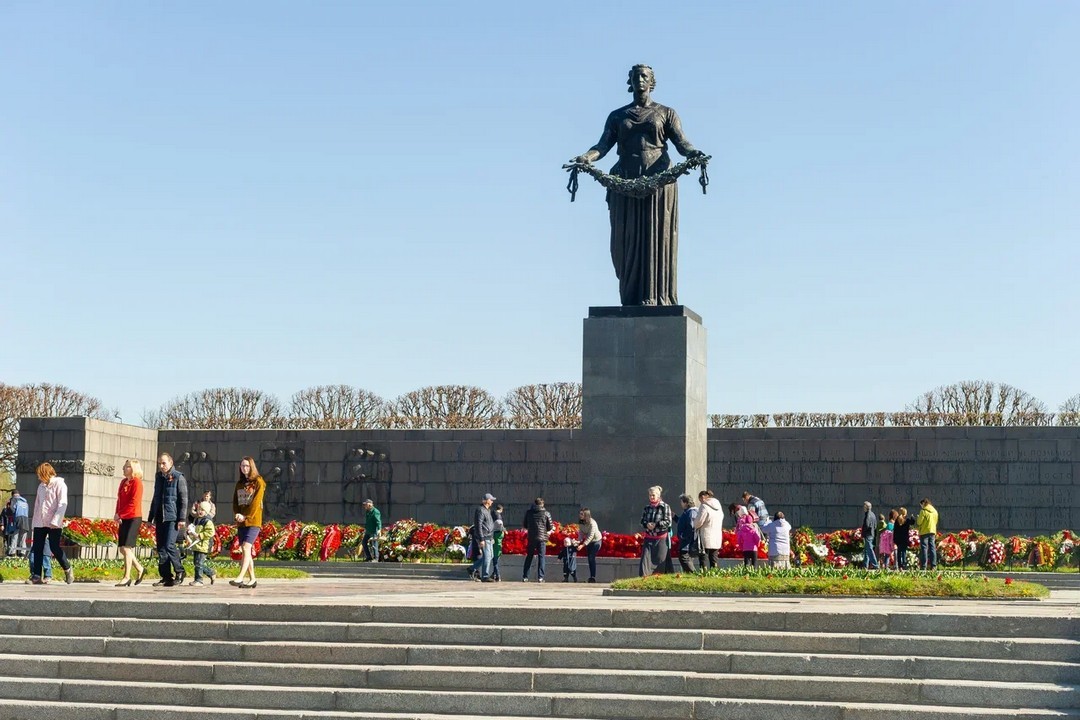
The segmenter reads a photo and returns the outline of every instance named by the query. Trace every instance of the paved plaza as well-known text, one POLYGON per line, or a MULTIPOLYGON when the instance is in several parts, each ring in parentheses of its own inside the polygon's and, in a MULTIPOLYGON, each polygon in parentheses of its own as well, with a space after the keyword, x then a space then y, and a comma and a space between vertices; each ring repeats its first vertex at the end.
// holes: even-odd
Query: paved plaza
POLYGON ((947 613, 952 615, 1080 618, 1080 590, 1054 590, 1048 600, 991 600, 813 597, 809 596, 735 597, 646 597, 604 596, 604 586, 579 583, 548 582, 543 584, 515 582, 484 584, 454 580, 370 578, 316 578, 299 580, 260 579, 257 590, 241 590, 229 585, 224 577, 213 586, 196 587, 156 588, 149 584, 118 589, 110 583, 54 583, 47 586, 30 586, 14 582, 0 583, 0 598, 43 598, 54 599, 212 602, 273 604, 406 606, 552 608, 567 607, 599 609, 609 608, 680 609, 758 612, 791 611, 850 614, 875 613, 947 613))

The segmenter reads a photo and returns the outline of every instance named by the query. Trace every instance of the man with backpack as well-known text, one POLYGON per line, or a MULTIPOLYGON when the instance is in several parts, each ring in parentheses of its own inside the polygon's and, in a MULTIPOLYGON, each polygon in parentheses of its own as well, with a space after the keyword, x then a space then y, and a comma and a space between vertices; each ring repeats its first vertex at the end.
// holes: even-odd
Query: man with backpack
POLYGON ((761 531, 761 536, 764 537, 764 526, 771 520, 767 509, 762 499, 748 492, 744 492, 742 496, 744 503, 754 522, 761 531))
POLYGON ((16 489, 12 495, 11 501, 15 524, 15 530, 11 544, 8 549, 8 555, 14 554, 22 558, 27 552, 27 546, 26 542, 30 528, 30 519, 29 504, 16 489))

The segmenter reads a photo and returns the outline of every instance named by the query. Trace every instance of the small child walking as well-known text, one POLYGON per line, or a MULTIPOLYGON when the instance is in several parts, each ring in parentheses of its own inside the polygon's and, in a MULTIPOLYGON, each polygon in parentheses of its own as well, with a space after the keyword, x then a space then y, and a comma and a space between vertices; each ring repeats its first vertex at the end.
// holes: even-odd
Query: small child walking
POLYGON ((199 503, 196 509, 197 515, 194 525, 195 531, 195 540, 192 546, 194 557, 194 579, 190 585, 203 586, 202 577, 206 577, 213 586, 215 574, 209 564, 208 558, 212 548, 215 530, 211 517, 212 506, 210 502, 204 501, 199 503))
POLYGON ((884 527, 880 532, 879 539, 879 557, 882 561, 884 569, 889 569, 891 564, 893 570, 897 570, 896 551, 894 533, 895 523, 899 514, 897 510, 894 509, 890 511, 889 518, 884 527))
POLYGON ((571 537, 564 538, 563 546, 558 555, 563 563, 564 582, 568 582, 571 577, 576 584, 577 580, 577 546, 571 537))
POLYGON ((753 518, 747 511, 738 516, 736 536, 744 561, 744 566, 756 567, 757 554, 761 539, 757 526, 753 518))

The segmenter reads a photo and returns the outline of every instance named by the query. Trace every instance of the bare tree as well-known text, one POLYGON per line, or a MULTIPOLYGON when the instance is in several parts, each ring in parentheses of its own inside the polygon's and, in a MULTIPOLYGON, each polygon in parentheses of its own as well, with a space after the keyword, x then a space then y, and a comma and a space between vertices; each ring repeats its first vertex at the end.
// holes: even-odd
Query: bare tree
POLYGON ((1047 413, 1045 404, 1024 391, 1004 383, 984 381, 964 381, 939 387, 920 395, 907 409, 913 412, 942 416, 948 424, 985 425, 1021 425, 1042 424, 1047 413))
POLYGON ((388 422, 390 427, 409 428, 477 429, 499 427, 504 424, 501 404, 487 391, 473 386, 453 385, 424 387, 399 396, 393 403, 388 422))
POLYGON ((711 414, 709 417, 710 426, 714 428, 733 429, 749 427, 750 423, 750 419, 748 415, 726 414, 711 414))
POLYGON ((289 422, 292 427, 299 429, 365 429, 384 426, 389 404, 378 395, 363 389, 345 385, 326 385, 307 388, 294 394, 290 400, 289 422))
POLYGON ((571 429, 581 427, 582 397, 582 384, 574 382, 552 383, 525 385, 513 389, 506 396, 503 402, 508 423, 511 428, 556 428, 571 429))
POLYGON ((159 410, 144 411, 143 420, 148 426, 163 429, 268 429, 285 427, 287 423, 282 415, 280 401, 275 397, 257 389, 231 388, 212 388, 187 394, 166 403, 159 410))
POLYGON ((0 383, 0 467, 13 469, 16 461, 18 437, 20 419, 26 417, 67 417, 84 416, 102 419, 111 419, 111 414, 99 399, 82 393, 62 385, 42 384, 33 384, 14 386, 0 383))
POLYGON ((1063 402, 1059 408, 1058 417, 1058 424, 1065 426, 1080 426, 1080 394, 1076 394, 1063 402))

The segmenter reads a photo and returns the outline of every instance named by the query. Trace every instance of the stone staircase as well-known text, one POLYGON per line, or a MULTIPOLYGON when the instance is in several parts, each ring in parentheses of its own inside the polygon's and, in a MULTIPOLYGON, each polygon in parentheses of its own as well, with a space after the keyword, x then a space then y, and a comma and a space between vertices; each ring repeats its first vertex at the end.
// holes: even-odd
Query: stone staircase
POLYGON ((441 720, 448 718, 714 720, 846 720, 850 718, 1080 718, 1080 617, 1046 618, 899 612, 828 613, 761 609, 705 611, 614 608, 474 607, 269 603, 250 597, 233 602, 163 598, 158 594, 142 600, 5 598, 0 617, 3 674, 0 678, 0 720, 82 720, 319 718, 340 720, 366 718, 441 720))

